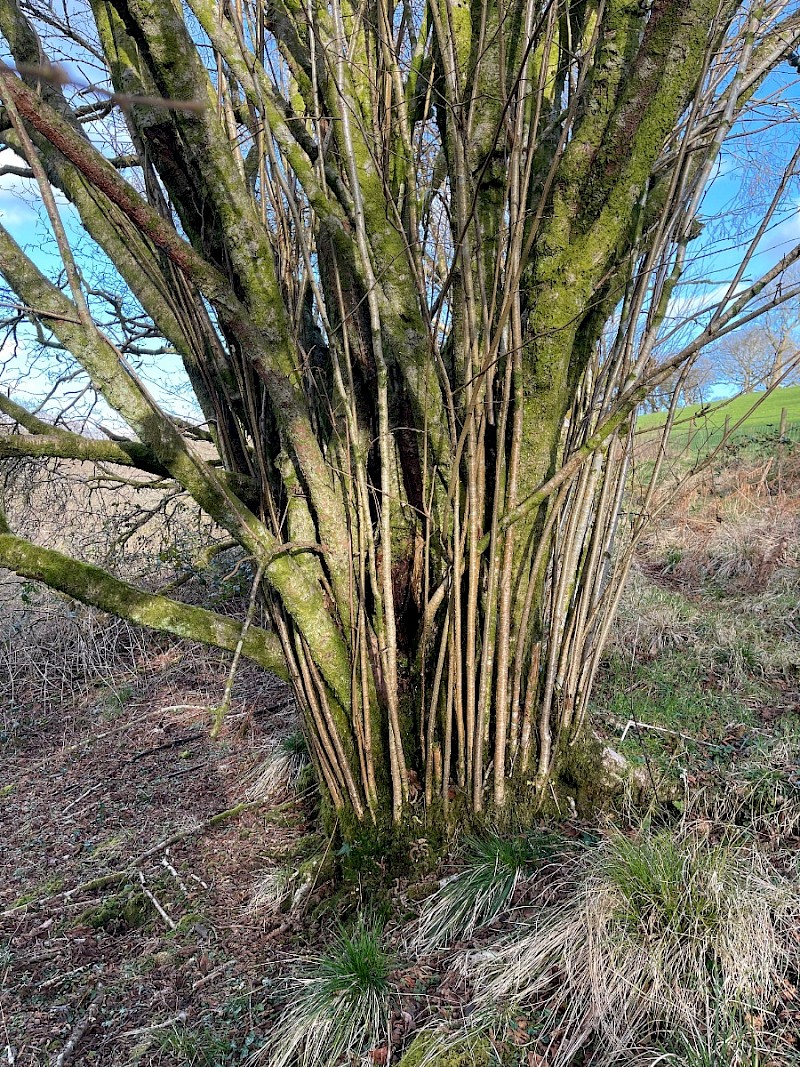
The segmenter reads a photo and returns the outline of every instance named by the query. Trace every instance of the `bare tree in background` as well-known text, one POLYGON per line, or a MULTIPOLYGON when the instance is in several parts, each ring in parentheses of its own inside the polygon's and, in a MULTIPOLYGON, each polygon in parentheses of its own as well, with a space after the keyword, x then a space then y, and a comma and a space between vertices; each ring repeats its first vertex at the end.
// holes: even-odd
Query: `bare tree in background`
MULTIPOLYGON (((659 462, 637 515, 620 519, 637 404, 677 370, 677 394, 702 348, 765 309, 756 299, 800 254, 795 246, 749 281, 765 233, 790 201, 799 153, 776 154, 771 187, 730 280, 705 306, 676 299, 692 276, 690 249, 711 247, 697 216, 723 145, 778 100, 792 129, 790 59, 800 40, 798 6, 778 0, 751 6, 731 0, 537 0, 334 3, 187 0, 102 0, 58 10, 38 0, 0 0, 0 26, 10 61, 0 74, 2 140, 20 158, 5 174, 36 183, 61 262, 44 264, 0 226, 0 266, 18 313, 75 358, 84 382, 131 430, 98 440, 0 394, 0 408, 21 430, 2 439, 3 452, 126 464, 180 486, 251 559, 269 629, 156 596, 15 535, 2 521, 0 565, 137 622, 242 653, 293 682, 320 783, 339 827, 348 836, 423 816, 432 832, 484 810, 543 804, 560 779, 580 784, 588 697, 637 538, 652 510, 659 462), (87 279, 87 240, 109 260, 154 336, 178 354, 203 416, 197 428, 171 416, 99 316, 87 279), (51 63, 66 57, 89 76, 90 89, 51 63), (87 236, 74 252, 75 214, 87 236)), ((789 284, 770 298, 776 304, 797 293, 789 284)))
POLYGON ((800 343, 800 326, 796 304, 786 304, 770 310, 757 320, 717 341, 708 351, 708 359, 718 382, 731 386, 744 393, 784 385, 796 384, 800 379, 796 365, 800 343))
POLYGON ((707 403, 712 397, 713 388, 719 381, 718 369, 705 350, 687 366, 681 366, 674 368, 669 377, 649 393, 642 403, 641 410, 647 412, 655 412, 668 411, 675 399, 681 406, 707 403))

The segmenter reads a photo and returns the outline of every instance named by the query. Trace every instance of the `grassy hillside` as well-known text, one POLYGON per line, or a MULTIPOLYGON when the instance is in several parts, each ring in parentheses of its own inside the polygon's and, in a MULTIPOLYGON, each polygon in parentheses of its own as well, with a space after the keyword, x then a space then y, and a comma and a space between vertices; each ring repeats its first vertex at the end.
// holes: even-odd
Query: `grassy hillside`
MULTIPOLYGON (((745 394, 729 400, 721 400, 707 405, 691 405, 678 410, 673 437, 687 436, 692 418, 701 439, 713 444, 723 430, 726 418, 732 427, 746 415, 746 420, 736 433, 760 433, 772 430, 777 432, 780 422, 782 408, 787 410, 787 425, 794 430, 800 425, 800 385, 776 389, 768 396, 748 415, 762 393, 745 394)), ((645 433, 663 425, 666 415, 662 412, 640 416, 637 422, 637 429, 645 433)))

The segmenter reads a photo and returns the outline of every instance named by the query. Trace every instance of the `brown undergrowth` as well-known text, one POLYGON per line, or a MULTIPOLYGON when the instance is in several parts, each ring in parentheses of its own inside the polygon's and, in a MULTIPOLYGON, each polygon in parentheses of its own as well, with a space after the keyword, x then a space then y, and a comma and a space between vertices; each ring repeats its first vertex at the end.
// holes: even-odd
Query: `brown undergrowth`
POLYGON ((765 591, 773 575, 780 570, 795 570, 800 564, 800 446, 785 453, 763 456, 743 454, 724 464, 714 464, 687 488, 661 518, 642 546, 639 559, 641 569, 654 581, 695 594, 712 592, 728 597, 765 591))

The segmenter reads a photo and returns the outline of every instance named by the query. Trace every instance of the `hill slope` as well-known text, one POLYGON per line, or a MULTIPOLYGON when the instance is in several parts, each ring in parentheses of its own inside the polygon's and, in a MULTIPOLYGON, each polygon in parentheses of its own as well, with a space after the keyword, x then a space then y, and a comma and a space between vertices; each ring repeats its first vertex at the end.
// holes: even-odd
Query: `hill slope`
MULTIPOLYGON (((776 429, 780 426, 781 411, 785 408, 787 412, 787 422, 789 426, 800 423, 800 385, 778 388, 764 398, 752 412, 748 414, 763 393, 744 394, 727 400, 719 400, 709 404, 695 404, 679 409, 676 418, 676 432, 680 432, 681 427, 685 428, 691 419, 707 433, 723 429, 727 417, 732 427, 742 418, 747 418, 738 432, 747 432, 776 429)), ((667 415, 663 412, 639 416, 636 430, 643 431, 653 430, 663 425, 667 415)))

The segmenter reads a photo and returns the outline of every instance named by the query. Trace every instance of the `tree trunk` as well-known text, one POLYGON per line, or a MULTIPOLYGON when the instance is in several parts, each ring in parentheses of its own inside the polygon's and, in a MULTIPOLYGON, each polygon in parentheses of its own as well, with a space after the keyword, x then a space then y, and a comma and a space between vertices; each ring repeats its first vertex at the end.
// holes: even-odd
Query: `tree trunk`
MULTIPOLYGON (((94 390, 136 437, 100 443, 39 419, 9 399, 2 410, 29 432, 0 448, 129 464, 179 484, 251 558, 273 633, 249 628, 242 654, 280 667, 293 684, 332 823, 351 837, 410 825, 417 832, 549 803, 560 768, 575 767, 593 681, 631 557, 654 494, 659 462, 638 516, 620 527, 636 405, 677 372, 678 390, 701 346, 728 330, 797 253, 745 290, 734 286, 709 323, 660 363, 653 353, 691 242, 701 232, 694 218, 720 146, 759 82, 800 37, 796 19, 776 3, 752 17, 733 0, 616 0, 559 5, 531 0, 348 5, 236 4, 189 0, 192 21, 177 0, 92 0, 96 54, 108 67, 106 127, 125 147, 123 164, 104 156, 64 73, 49 67, 43 35, 56 33, 13 0, 0 0, 0 28, 20 72, 0 71, 5 113, 2 141, 24 157, 39 187, 68 284, 64 292, 0 226, 0 269, 40 333, 75 355, 94 390), (78 266, 50 186, 60 189, 152 328, 180 357, 217 455, 210 461, 127 363, 120 343, 97 325, 96 296, 78 266)), ((139 599, 98 568, 66 576, 59 559, 21 543, 6 527, 0 534, 0 564, 67 590, 73 596, 227 648, 237 647, 229 629, 166 602, 139 599)))

